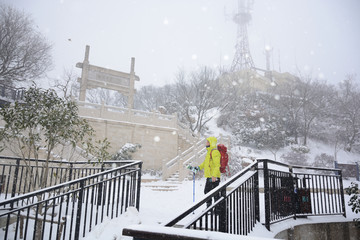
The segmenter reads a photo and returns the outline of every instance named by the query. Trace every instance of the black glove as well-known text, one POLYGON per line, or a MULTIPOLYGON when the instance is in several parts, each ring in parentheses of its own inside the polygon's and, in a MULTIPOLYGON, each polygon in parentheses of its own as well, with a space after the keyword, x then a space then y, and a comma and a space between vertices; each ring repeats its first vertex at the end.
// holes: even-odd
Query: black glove
POLYGON ((188 165, 187 168, 195 173, 199 171, 200 169, 198 166, 194 167, 190 165, 188 165))

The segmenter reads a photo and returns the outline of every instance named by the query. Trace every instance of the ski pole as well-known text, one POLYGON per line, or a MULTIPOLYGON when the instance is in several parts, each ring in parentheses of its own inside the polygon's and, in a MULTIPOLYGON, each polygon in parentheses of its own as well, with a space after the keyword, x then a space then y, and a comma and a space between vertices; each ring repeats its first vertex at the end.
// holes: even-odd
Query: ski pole
POLYGON ((193 172, 193 202, 195 202, 195 172, 193 172))
MULTIPOLYGON (((195 172, 193 172, 193 204, 195 201, 195 172)), ((194 210, 193 213, 194 214, 195 214, 194 210)))

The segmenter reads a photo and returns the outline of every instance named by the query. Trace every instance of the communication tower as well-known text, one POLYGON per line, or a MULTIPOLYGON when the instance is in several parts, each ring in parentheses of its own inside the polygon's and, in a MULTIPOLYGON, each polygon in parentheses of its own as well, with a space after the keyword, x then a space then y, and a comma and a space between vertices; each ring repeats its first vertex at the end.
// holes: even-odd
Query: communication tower
POLYGON ((245 69, 249 69, 254 68, 254 63, 250 52, 247 28, 251 20, 251 11, 253 7, 254 0, 238 0, 238 12, 233 16, 233 20, 237 25, 237 39, 235 47, 236 49, 235 55, 232 63, 231 70, 233 72, 239 71, 245 69))

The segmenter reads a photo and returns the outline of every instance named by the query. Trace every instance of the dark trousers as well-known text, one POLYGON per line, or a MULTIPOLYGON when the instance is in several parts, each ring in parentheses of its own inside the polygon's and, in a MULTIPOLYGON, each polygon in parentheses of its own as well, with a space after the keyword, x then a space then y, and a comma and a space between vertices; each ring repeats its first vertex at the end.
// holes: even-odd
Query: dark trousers
MULTIPOLYGON (((206 194, 218 186, 220 182, 220 178, 216 178, 218 179, 214 182, 213 183, 211 178, 207 178, 206 181, 205 187, 204 189, 204 193, 206 194)), ((219 194, 218 194, 214 196, 214 202, 216 202, 219 198, 219 194)), ((210 199, 210 200, 206 202, 208 208, 212 203, 212 199, 210 199)))

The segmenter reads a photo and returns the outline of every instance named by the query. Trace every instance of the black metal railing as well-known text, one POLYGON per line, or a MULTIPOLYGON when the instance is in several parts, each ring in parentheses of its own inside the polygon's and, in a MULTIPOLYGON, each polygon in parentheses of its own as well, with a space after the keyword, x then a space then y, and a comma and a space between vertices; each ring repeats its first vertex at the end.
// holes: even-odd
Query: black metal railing
POLYGON ((9 86, 2 83, 0 83, 0 97, 4 98, 4 99, 13 101, 18 100, 22 100, 23 98, 25 89, 23 88, 18 88, 9 86))
POLYGON ((102 222, 105 217, 112 218, 117 217, 122 214, 130 205, 139 209, 140 199, 140 190, 142 161, 123 161, 124 165, 111 169, 54 186, 39 190, 12 198, 0 202, 0 219, 3 224, 0 229, 0 235, 7 239, 78 239, 85 236, 87 232, 91 231, 94 226, 102 222))
POLYGON ((225 183, 207 194, 202 200, 168 223, 164 225, 170 227, 181 224, 184 228, 214 231, 246 235, 252 230, 255 225, 256 221, 260 221, 259 204, 258 179, 257 162, 256 162, 234 176, 225 183), (204 209, 204 204, 215 196, 220 196, 220 198, 213 204, 209 207, 204 209), (180 222, 187 219, 185 218, 190 218, 183 226, 180 222), (193 219, 191 218, 191 214, 196 211, 198 212, 193 219), (231 189, 227 194, 227 190, 231 189))
POLYGON ((290 218, 304 217, 309 216, 334 215, 342 215, 346 217, 344 194, 341 170, 337 169, 319 168, 299 166, 293 166, 265 159, 257 161, 263 164, 262 169, 264 173, 264 190, 265 212, 265 225, 270 231, 270 224, 290 218))
MULTIPOLYGON (((208 230, 241 235, 246 235, 251 232, 257 222, 262 222, 266 227, 270 231, 270 224, 290 218, 325 215, 342 215, 346 217, 344 196, 341 170, 335 169, 318 168, 289 165, 266 159, 259 159, 239 173, 235 175, 224 184, 211 191, 204 198, 171 221, 164 226, 171 227, 175 226, 190 229, 208 230), (207 209, 204 204, 215 196, 219 196, 218 200, 207 209), (260 201, 264 202, 264 209, 260 209, 260 201), (260 217, 260 212, 264 213, 260 217)), ((149 239, 151 239, 151 233, 148 233, 149 239)))
POLYGON ((48 173, 45 177, 45 160, 31 159, 23 159, 15 157, 8 157, 0 156, 0 192, 4 200, 10 197, 14 197, 17 195, 23 194, 46 187, 52 186, 76 179, 98 173, 108 169, 120 166, 125 164, 128 162, 116 161, 107 161, 100 164, 97 162, 92 163, 84 161, 75 162, 63 161, 49 161, 48 166, 48 173), (43 181, 46 185, 41 186, 41 183, 44 178, 47 178, 43 181))

